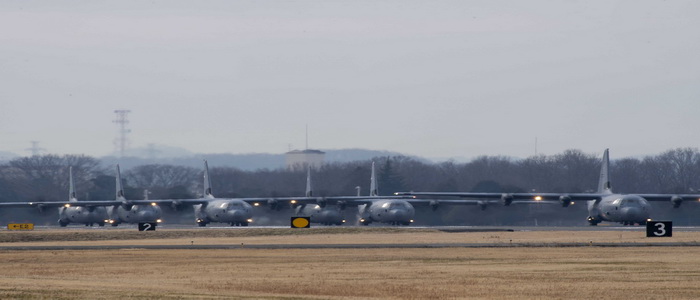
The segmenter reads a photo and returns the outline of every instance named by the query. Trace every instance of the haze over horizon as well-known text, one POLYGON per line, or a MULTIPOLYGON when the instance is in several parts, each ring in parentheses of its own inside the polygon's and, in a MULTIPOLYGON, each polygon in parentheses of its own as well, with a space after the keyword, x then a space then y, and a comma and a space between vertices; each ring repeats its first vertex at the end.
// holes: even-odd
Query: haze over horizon
POLYGON ((101 156, 113 153, 118 130, 113 110, 129 109, 131 148, 152 144, 179 147, 197 153, 279 153, 304 148, 306 123, 309 128, 309 147, 316 149, 359 148, 392 151, 429 158, 472 157, 483 155, 530 156, 537 152, 552 155, 571 148, 597 154, 609 147, 614 158, 657 154, 676 147, 699 147, 700 77, 700 2, 694 1, 415 1, 208 1, 125 1, 103 2, 67 1, 4 1, 0 6, 0 150, 24 155, 34 139, 50 153, 101 156))

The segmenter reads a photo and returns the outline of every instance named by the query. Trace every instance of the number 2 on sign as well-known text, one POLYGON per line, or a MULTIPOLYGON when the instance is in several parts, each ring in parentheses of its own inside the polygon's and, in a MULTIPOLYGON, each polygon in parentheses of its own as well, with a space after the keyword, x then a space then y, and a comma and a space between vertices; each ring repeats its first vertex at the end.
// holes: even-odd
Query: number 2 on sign
POLYGON ((151 224, 149 223, 144 223, 144 229, 142 230, 147 231, 151 229, 151 224))

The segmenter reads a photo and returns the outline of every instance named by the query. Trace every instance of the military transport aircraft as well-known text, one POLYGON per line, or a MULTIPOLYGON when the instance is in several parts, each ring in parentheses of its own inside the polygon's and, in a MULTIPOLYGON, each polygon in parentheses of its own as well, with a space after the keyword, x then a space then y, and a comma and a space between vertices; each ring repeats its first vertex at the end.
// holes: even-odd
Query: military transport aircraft
POLYGON ((201 228, 212 222, 221 223, 227 223, 233 226, 247 226, 253 221, 252 216, 253 211, 250 203, 255 202, 257 207, 260 201, 265 200, 264 198, 215 198, 212 191, 207 160, 204 161, 203 189, 204 189, 202 198, 198 199, 164 200, 169 202, 175 207, 179 207, 185 205, 192 205, 195 212, 195 221, 201 228))
POLYGON ((109 222, 112 226, 117 226, 122 223, 158 223, 162 222, 162 211, 158 204, 149 200, 127 200, 124 195, 123 185, 122 183, 119 164, 116 165, 116 204, 106 207, 110 217, 109 222))
POLYGON ((700 194, 613 194, 609 177, 609 150, 605 149, 603 157, 597 193, 483 193, 461 192, 404 192, 394 193, 398 195, 429 196, 447 196, 474 199, 488 199, 486 200, 451 200, 455 201, 482 201, 486 203, 498 201, 507 206, 517 200, 544 201, 558 201, 563 207, 567 207, 575 201, 582 200, 587 200, 589 215, 587 219, 590 225, 596 225, 602 221, 617 222, 624 225, 645 224, 649 221, 651 208, 648 201, 668 201, 677 209, 683 201, 700 201, 700 194))
POLYGON ((108 220, 108 214, 106 208, 103 206, 71 206, 70 202, 78 202, 76 195, 74 182, 72 172, 72 166, 69 169, 69 195, 68 199, 69 203, 63 205, 58 208, 59 216, 58 222, 61 227, 65 227, 71 223, 85 224, 87 226, 92 226, 93 224, 97 224, 103 227, 108 220))
MULTIPOLYGON (((325 225, 343 225, 346 221, 342 214, 346 204, 342 201, 340 205, 324 205, 324 207, 318 204, 313 203, 312 205, 300 204, 295 207, 295 214, 298 216, 309 216, 312 223, 317 223, 325 225)), ((307 176, 305 196, 307 198, 313 198, 313 192, 311 180, 311 169, 307 168, 307 176)))

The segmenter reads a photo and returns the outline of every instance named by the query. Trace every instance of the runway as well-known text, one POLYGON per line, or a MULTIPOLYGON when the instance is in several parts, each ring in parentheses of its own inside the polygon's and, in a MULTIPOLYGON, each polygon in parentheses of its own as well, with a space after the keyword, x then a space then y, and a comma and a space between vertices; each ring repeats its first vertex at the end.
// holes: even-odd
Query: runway
POLYGON ((582 247, 620 248, 641 247, 700 247, 700 242, 662 242, 660 243, 469 243, 413 244, 252 244, 248 245, 244 244, 238 245, 227 244, 211 245, 97 245, 93 246, 73 245, 49 246, 0 246, 0 251, 36 251, 85 250, 123 250, 132 249, 155 250, 212 250, 216 249, 223 250, 252 249, 284 250, 291 249, 409 249, 430 248, 434 249, 447 248, 559 248, 582 247))
POLYGON ((645 227, 618 226, 538 227, 461 226, 419 227, 317 227, 309 229, 293 229, 283 226, 211 227, 162 226, 155 232, 138 232, 136 226, 126 226, 117 228, 83 227, 72 227, 64 228, 50 226, 38 228, 34 231, 0 231, 0 251, 114 250, 141 249, 163 250, 258 249, 412 249, 427 248, 431 249, 454 248, 546 248, 589 247, 700 247, 700 227, 674 226, 674 238, 645 238, 645 227))

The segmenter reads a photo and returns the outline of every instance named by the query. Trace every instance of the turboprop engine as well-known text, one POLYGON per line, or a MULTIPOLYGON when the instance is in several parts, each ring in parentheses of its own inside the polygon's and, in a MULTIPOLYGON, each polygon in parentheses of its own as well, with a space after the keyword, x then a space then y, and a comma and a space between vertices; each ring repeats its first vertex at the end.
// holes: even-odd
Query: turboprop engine
POLYGON ((683 200, 681 197, 677 196, 673 196, 671 199, 671 202, 673 206, 673 208, 679 208, 683 200))
POLYGON ((559 200, 562 206, 563 207, 567 207, 571 205, 572 201, 571 197, 563 195, 559 197, 559 200))
POLYGON ((501 203, 505 206, 509 206, 512 202, 514 198, 511 194, 502 194, 501 199, 501 203))

